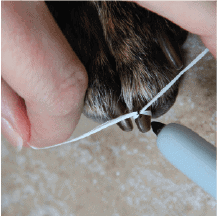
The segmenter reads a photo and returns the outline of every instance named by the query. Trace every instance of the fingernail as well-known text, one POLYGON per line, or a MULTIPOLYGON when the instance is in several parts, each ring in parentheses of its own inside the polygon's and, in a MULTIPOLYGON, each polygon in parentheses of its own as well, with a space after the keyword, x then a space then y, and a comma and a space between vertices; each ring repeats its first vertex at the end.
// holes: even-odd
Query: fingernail
POLYGON ((16 132, 12 126, 5 118, 1 118, 2 131, 7 140, 14 146, 18 149, 16 150, 19 151, 22 149, 23 144, 23 140, 21 136, 16 132))

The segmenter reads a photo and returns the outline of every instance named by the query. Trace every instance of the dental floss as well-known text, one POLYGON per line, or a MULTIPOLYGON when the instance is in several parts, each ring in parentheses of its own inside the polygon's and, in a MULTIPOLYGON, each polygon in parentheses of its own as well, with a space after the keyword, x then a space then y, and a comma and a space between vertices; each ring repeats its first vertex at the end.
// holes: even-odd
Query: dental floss
POLYGON ((189 178, 194 182, 201 187, 208 193, 216 199, 216 147, 215 147, 197 134, 188 128, 179 124, 173 123, 166 125, 159 122, 152 122, 151 125, 154 132, 158 137, 157 140, 157 145, 160 151, 169 162, 189 178))
POLYGON ((88 132, 74 139, 61 143, 51 146, 39 148, 31 146, 30 147, 37 150, 42 149, 46 149, 56 147, 65 144, 69 143, 74 142, 87 137, 104 129, 121 121, 132 117, 135 119, 139 117, 139 114, 148 115, 152 116, 151 115, 151 111, 146 111, 147 108, 161 96, 180 78, 184 73, 185 72, 198 62, 202 57, 206 55, 207 52, 209 52, 209 50, 207 47, 203 52, 196 57, 188 66, 184 69, 168 84, 148 103, 147 104, 145 107, 138 112, 132 112, 121 116, 115 119, 108 121, 88 132))

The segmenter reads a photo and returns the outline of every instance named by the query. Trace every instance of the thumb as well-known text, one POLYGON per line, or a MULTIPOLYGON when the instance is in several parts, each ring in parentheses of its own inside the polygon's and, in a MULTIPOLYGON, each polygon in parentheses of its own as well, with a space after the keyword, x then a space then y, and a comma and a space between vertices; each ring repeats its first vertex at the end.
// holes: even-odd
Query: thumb
MULTIPOLYGON (((7 89, 3 92, 4 96, 4 103, 7 103, 7 113, 14 117, 12 119, 17 120, 11 125, 16 124, 13 128, 18 130, 21 136, 27 133, 19 131, 29 129, 29 136, 25 136, 24 140, 31 146, 42 147, 53 145, 62 142, 70 137, 78 122, 83 109, 83 103, 88 81, 85 69, 76 55, 72 50, 62 33, 53 19, 44 2, 4 2, 2 5, 2 77, 9 87, 11 92, 15 92, 17 94, 7 94, 7 89), (27 109, 22 114, 26 114, 28 121, 18 121, 22 118, 16 118, 18 112, 14 112, 13 103, 8 103, 14 98, 7 95, 24 98, 26 107, 19 108, 20 110, 27 109)), ((19 106, 18 102, 15 106, 19 106)), ((2 115, 4 116, 4 109, 2 115)))

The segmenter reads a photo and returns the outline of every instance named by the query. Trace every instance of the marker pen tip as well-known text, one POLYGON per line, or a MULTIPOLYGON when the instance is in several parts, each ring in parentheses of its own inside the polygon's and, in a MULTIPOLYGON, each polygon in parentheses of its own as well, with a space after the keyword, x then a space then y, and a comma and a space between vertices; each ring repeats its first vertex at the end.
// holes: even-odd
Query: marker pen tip
POLYGON ((166 125, 160 122, 157 122, 153 121, 152 123, 151 121, 151 126, 154 133, 158 136, 158 135, 162 129, 162 128, 166 125))

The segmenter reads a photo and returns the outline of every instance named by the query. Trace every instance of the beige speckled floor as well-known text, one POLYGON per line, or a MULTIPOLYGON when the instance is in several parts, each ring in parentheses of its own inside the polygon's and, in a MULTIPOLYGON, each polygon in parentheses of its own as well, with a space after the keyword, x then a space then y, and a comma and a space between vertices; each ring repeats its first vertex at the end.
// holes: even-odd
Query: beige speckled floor
MULTIPOLYGON (((2 215, 161 215, 216 215, 215 200, 170 164, 157 149, 155 136, 152 131, 142 135, 136 127, 129 133, 123 132, 115 125, 78 142, 53 149, 43 150, 23 149, 19 154, 2 136, 2 215)), ((175 122, 180 123, 192 129, 215 146, 216 104, 216 61, 209 52, 200 62, 187 72, 183 80, 177 100, 173 108, 165 115, 157 120, 167 123, 175 122)), ((187 64, 205 48, 196 35, 190 35, 184 46, 186 51, 186 58, 187 64)), ((97 125, 83 116, 74 135, 79 135, 97 125)))

